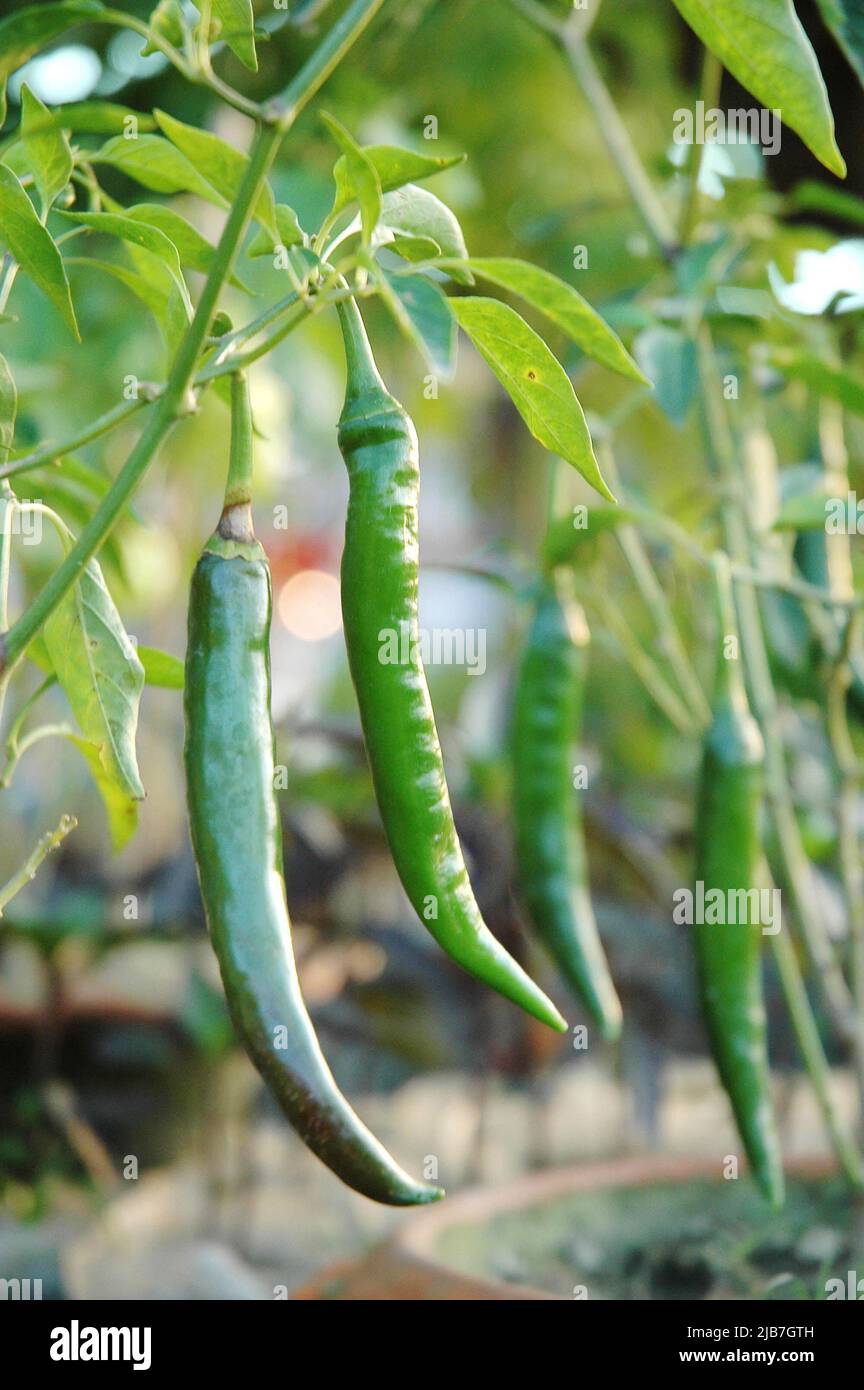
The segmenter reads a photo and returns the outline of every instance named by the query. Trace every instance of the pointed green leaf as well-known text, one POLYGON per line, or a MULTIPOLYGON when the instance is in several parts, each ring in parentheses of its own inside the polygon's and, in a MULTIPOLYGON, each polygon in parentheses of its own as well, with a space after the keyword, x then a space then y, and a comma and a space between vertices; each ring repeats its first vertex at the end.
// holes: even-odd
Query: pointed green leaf
POLYGON ((168 239, 175 249, 181 263, 204 274, 209 270, 215 249, 188 220, 166 204, 140 203, 125 209, 127 218, 156 229, 168 239))
MULTIPOLYGON (((201 234, 194 225, 171 207, 164 204, 140 203, 124 210, 127 217, 156 228, 170 240, 176 249, 181 264, 204 274, 209 271, 216 250, 201 234)), ((249 294, 249 288, 233 273, 229 283, 249 294)))
POLYGON ((169 347, 183 331, 183 324, 178 322, 172 309, 170 290, 171 282, 166 275, 164 283, 153 277, 114 261, 82 257, 68 257, 67 265, 96 270, 119 281, 147 307, 153 315, 169 347))
MULTIPOLYGON (((616 334, 575 288, 555 275, 532 264, 516 258, 471 258, 460 264, 477 275, 518 295, 548 318, 566 333, 586 355, 630 379, 645 385, 651 385, 616 334)), ((451 262, 444 260, 441 269, 449 269, 451 262)))
MULTIPOLYGON (((154 114, 160 128, 170 141, 228 203, 232 202, 243 179, 248 163, 248 157, 211 132, 184 123, 157 109, 154 114)), ((255 218, 277 236, 274 196, 269 185, 265 184, 255 208, 255 218)))
MULTIPOLYGON (((444 203, 428 190, 410 184, 404 187, 384 195, 382 202, 381 225, 391 231, 397 239, 401 233, 410 238, 421 238, 440 247, 440 255, 461 263, 469 259, 461 227, 454 214, 444 203)), ((453 279, 467 285, 473 284, 473 277, 469 270, 461 269, 458 263, 450 272, 453 279)))
POLYGON ((88 159, 91 164, 107 164, 118 169, 146 188, 159 193, 192 193, 219 207, 226 207, 226 199, 170 141, 156 135, 142 134, 133 139, 118 136, 111 139, 88 159))
POLYGON ((53 126, 79 134, 89 134, 110 136, 123 135, 128 130, 137 129, 140 134, 157 130, 155 119, 148 113, 123 105, 106 101, 85 101, 60 105, 48 110, 48 115, 53 126))
POLYGON ((847 168, 834 138, 834 124, 825 85, 813 50, 790 0, 673 0, 679 12, 705 45, 716 55, 733 76, 765 106, 779 111, 783 122, 795 131, 824 165, 842 178, 847 168))
POLYGON ((48 108, 24 84, 21 91, 22 105, 21 131, 22 141, 42 202, 43 214, 47 212, 56 197, 66 185, 72 173, 73 161, 70 146, 63 130, 53 125, 48 108))
POLYGON ((133 218, 109 212, 90 212, 82 213, 66 212, 63 216, 98 233, 114 236, 141 248, 155 256, 164 263, 179 293, 190 320, 192 315, 191 303, 181 269, 177 250, 166 234, 157 227, 133 218))
POLYGON ((213 0, 212 10, 214 17, 220 21, 221 27, 218 37, 225 42, 238 59, 251 71, 257 71, 258 65, 254 35, 254 17, 252 0, 213 0))
POLYGON ((114 846, 119 849, 135 828, 134 803, 144 796, 135 754, 135 738, 140 697, 144 682, 144 670, 112 600, 97 561, 92 560, 44 625, 45 643, 51 663, 81 730, 82 738, 78 743, 106 801, 114 846))
POLYGON ((473 297, 447 300, 457 320, 507 391, 533 436, 548 449, 573 465, 594 488, 610 501, 616 501, 600 474, 582 409, 567 375, 546 344, 512 308, 496 300, 473 297))
POLYGON ((66 3, 54 3, 40 4, 17 9, 0 22, 0 79, 7 77, 31 58, 52 39, 74 25, 98 18, 104 6, 96 0, 66 0, 66 3))
POLYGON ((455 373, 457 336, 455 323, 445 296, 439 287, 423 276, 392 276, 380 271, 379 285, 382 297, 402 330, 419 349, 434 373, 446 381, 450 381, 455 373))
POLYGON ((181 690, 184 688, 185 674, 183 661, 177 657, 158 649, 138 645, 137 654, 142 664, 146 684, 153 687, 181 690))
POLYGON ((138 821, 138 804, 141 798, 134 796, 119 783, 106 768, 102 758, 102 751, 98 746, 83 738, 70 732, 67 736, 72 744, 77 747, 87 763, 91 775, 103 801, 107 816, 112 847, 116 853, 125 846, 135 833, 138 821))
POLYGON ((329 132, 343 152, 345 175, 359 204, 363 244, 369 246, 381 216, 382 206, 382 189, 375 166, 341 123, 326 112, 322 112, 321 117, 329 132))
POLYGON ((860 0, 817 0, 824 22, 834 36, 860 80, 864 85, 864 6, 860 0))
POLYGON ((158 40, 166 42, 183 51, 186 37, 183 9, 180 0, 159 0, 149 19, 148 25, 150 36, 141 53, 144 57, 161 52, 158 40))
POLYGON ((77 339, 79 335, 63 261, 51 236, 41 224, 32 204, 12 171, 0 163, 0 242, 6 245, 21 268, 52 301, 77 339))
MULTIPOLYGON (((375 168, 382 191, 389 192, 410 183, 416 183, 463 162, 466 156, 433 157, 394 146, 377 145, 361 147, 365 157, 375 168)), ((343 155, 336 163, 333 174, 337 189, 335 206, 337 211, 349 204, 356 196, 348 174, 347 161, 343 155)))

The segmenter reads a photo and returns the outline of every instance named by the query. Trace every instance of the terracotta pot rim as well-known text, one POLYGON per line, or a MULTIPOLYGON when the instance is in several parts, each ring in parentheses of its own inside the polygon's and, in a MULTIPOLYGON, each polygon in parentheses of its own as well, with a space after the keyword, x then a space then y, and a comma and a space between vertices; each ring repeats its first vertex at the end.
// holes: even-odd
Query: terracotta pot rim
MULTIPOLYGON (((443 1233, 454 1226, 475 1224, 506 1212, 543 1205, 564 1195, 620 1187, 645 1187, 699 1179, 720 1181, 716 1159, 699 1156, 643 1155, 560 1167, 514 1178, 494 1188, 470 1188, 412 1215, 388 1240, 382 1249, 401 1262, 431 1277, 439 1276, 450 1268, 436 1255, 436 1246, 443 1233)), ((463 1285, 474 1289, 473 1297, 560 1300, 560 1296, 530 1286, 474 1276, 462 1276, 463 1285)), ((798 1177, 828 1177, 837 1167, 826 1158, 812 1156, 798 1159, 786 1164, 787 1172, 798 1177)))

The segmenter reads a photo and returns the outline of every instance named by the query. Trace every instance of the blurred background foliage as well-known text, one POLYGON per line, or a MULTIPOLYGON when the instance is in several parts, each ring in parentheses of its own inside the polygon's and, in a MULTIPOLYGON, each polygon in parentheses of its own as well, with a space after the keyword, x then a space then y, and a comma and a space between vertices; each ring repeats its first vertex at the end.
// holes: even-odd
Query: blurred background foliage
MULTIPOLYGON (((0 1182, 17 1216, 38 1215, 60 1178, 99 1185, 129 1151, 146 1166, 177 1156, 191 1141, 233 1042, 206 942, 185 823, 180 694, 148 687, 143 700, 138 753, 147 793, 136 838, 112 859, 103 811, 84 764, 68 744, 42 743, 26 756, 4 796, 0 879, 11 873, 32 841, 65 810, 77 814, 80 827, 0 923, 0 1182)), ((412 918, 389 863, 371 793, 339 628, 336 586, 347 485, 334 434, 344 381, 337 325, 333 317, 308 323, 252 372, 257 439, 255 524, 271 558, 274 580, 273 670, 289 892, 304 986, 337 1076, 350 1091, 388 1091, 419 1073, 496 1074, 521 1087, 579 1063, 579 1056, 449 966, 412 918)), ((329 84, 322 102, 362 141, 423 146, 424 121, 437 120, 436 154, 467 152, 468 160, 431 184, 459 215, 473 255, 521 255, 570 280, 630 343, 676 314, 709 268, 706 245, 735 263, 734 284, 768 291, 768 265, 792 281, 796 254, 854 235, 845 219, 797 210, 789 190, 829 178, 788 130, 776 158, 742 158, 705 201, 701 247, 669 273, 657 259, 560 54, 503 0, 407 0, 394 5, 329 84), (577 247, 588 247, 586 268, 573 271, 577 247)), ((376 304, 368 317, 384 377, 415 418, 422 445, 422 625, 486 631, 486 672, 434 666, 429 671, 459 826, 488 923, 563 1002, 560 986, 526 939, 511 891, 506 740, 512 668, 526 614, 517 592, 535 564, 549 500, 549 461, 464 340, 456 380, 429 399, 423 365, 376 304)), ((629 1087, 641 1139, 656 1131, 664 1061, 704 1051, 683 933, 668 921, 672 888, 688 881, 693 779, 699 748, 669 725, 625 666, 601 615, 589 611, 594 637, 584 756, 591 773, 586 808, 593 890, 628 1022, 622 1052, 603 1064, 629 1087)), ((141 642, 183 655, 188 577, 218 514, 227 459, 227 409, 212 392, 170 438, 100 558, 128 630, 141 642)), ((120 283, 85 268, 70 272, 83 343, 75 345, 50 306, 21 280, 10 305, 16 321, 0 331, 20 388, 17 446, 65 437, 116 402, 126 376, 163 380, 167 354, 152 319, 120 283)), ((633 407, 633 388, 552 336, 592 422, 618 418, 616 459, 628 492, 710 539, 715 499, 703 470, 693 411, 694 365, 661 355, 657 400, 633 407)), ((602 7, 591 45, 638 150, 665 196, 677 197, 671 113, 694 100, 699 48, 670 3, 618 0, 602 7)), ((82 24, 21 74, 47 103, 102 95, 142 112, 160 107, 245 147, 249 124, 185 82, 128 34, 82 24)), ((312 104, 295 129, 272 178, 277 196, 313 228, 328 208, 334 150, 312 104)), ((21 479, 20 495, 42 496, 78 528, 135 440, 136 421, 79 455, 96 473, 84 484, 51 469, 21 479)), ((296 5, 312 22, 283 25, 262 45, 256 76, 223 54, 219 70, 257 100, 282 89, 336 6, 296 5)), ((863 192, 862 91, 806 4, 798 6, 825 67, 853 192, 863 192)), ((801 814, 811 851, 831 850, 831 790, 806 712, 792 715, 801 814)), ((710 612, 702 576, 661 545, 652 552, 703 675, 710 674, 710 612)), ((650 650, 656 634, 610 536, 587 542, 582 577, 616 607, 650 650)), ((778 393, 764 405, 784 467, 810 459, 817 421, 778 393)), ((246 262, 225 306, 237 324, 285 291, 268 258, 246 262)), ((13 603, 18 612, 58 560, 53 538, 20 549, 13 603)), ((219 212, 189 198, 176 204, 213 241, 219 212)), ((732 355, 753 341, 753 321, 727 322, 723 348, 732 355)), ((105 188, 124 201, 141 193, 114 170, 103 169, 105 188)), ((575 476, 558 486, 560 507, 590 499, 575 476)), ((782 1027, 775 1029, 777 1062, 792 1067, 795 1049, 782 1027)), ((33 667, 16 681, 14 708, 39 681, 33 667)), ((17 122, 18 78, 11 88, 9 127, 17 122)), ((730 81, 726 105, 748 104, 730 81)))

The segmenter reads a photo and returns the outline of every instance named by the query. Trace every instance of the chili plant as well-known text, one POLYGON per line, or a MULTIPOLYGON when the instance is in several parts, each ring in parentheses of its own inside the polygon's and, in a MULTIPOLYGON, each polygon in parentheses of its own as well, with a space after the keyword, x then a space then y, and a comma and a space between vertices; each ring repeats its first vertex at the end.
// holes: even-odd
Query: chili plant
MULTIPOLYGON (((606 365, 637 382, 645 379, 617 336, 570 285, 521 260, 471 259, 455 214, 422 183, 458 161, 385 145, 362 147, 333 115, 319 113, 335 152, 332 208, 317 227, 303 227, 293 209, 276 201, 268 178, 295 121, 382 7, 382 0, 353 0, 280 96, 260 106, 218 77, 211 55, 224 45, 254 70, 258 37, 250 3, 157 6, 148 25, 119 9, 73 0, 64 4, 23 8, 0 25, 0 79, 5 79, 59 34, 83 21, 129 29, 179 71, 255 123, 248 153, 162 110, 141 114, 101 101, 50 109, 24 84, 19 117, 0 150, 0 235, 5 245, 0 300, 14 348, 14 285, 27 275, 78 338, 78 317, 68 272, 82 265, 120 278, 157 318, 170 364, 164 381, 136 389, 71 439, 21 450, 15 447, 16 387, 5 356, 2 360, 3 529, 0 694, 4 702, 22 665, 34 661, 45 678, 12 718, 5 784, 29 748, 46 737, 68 738, 84 756, 104 800, 115 849, 134 836, 145 784, 135 753, 138 706, 145 682, 185 687, 186 767, 191 830, 205 910, 235 1027, 300 1137, 345 1181, 377 1200, 398 1204, 428 1201, 439 1194, 402 1173, 341 1097, 319 1049, 299 989, 290 941, 275 794, 269 680, 270 583, 266 557, 252 530, 250 369, 306 321, 331 309, 341 316, 348 384, 337 434, 351 480, 342 585, 346 640, 375 789, 396 866, 419 917, 453 960, 556 1030, 567 1027, 559 1012, 485 926, 476 904, 456 834, 417 637, 418 449, 414 426, 378 376, 358 305, 377 296, 435 373, 450 375, 459 324, 509 392, 531 432, 610 500, 581 407, 564 369, 543 340, 509 304, 473 292, 477 275, 524 299, 606 365), (209 390, 227 395, 233 415, 224 511, 193 576, 185 679, 168 654, 134 647, 96 558, 166 437, 209 390), (14 480, 43 471, 140 415, 139 440, 76 536, 55 508, 16 496, 14 480), (17 519, 34 512, 57 528, 65 558, 29 605, 10 621, 7 598, 17 519), (288 292, 236 328, 226 320, 221 298, 228 283, 242 284, 243 259, 265 255, 286 274, 288 292), (215 247, 164 198, 125 204, 99 180, 103 169, 120 172, 153 195, 190 194, 226 211, 215 247), (408 672, 379 662, 379 630, 404 624, 412 631, 408 672), (55 683, 61 686, 76 724, 37 724, 39 698, 55 683), (81 255, 108 240, 120 244, 124 260, 81 255), (191 268, 205 275, 195 303, 186 274, 191 268)), ((4 890, 7 901, 46 850, 72 827, 67 817, 4 890)))
MULTIPOLYGON (((700 136, 692 134, 661 187, 648 176, 589 49, 596 9, 510 0, 511 6, 560 46, 657 251, 631 317, 641 329, 631 350, 570 282, 520 258, 470 255, 455 213, 425 184, 460 161, 393 145, 365 145, 320 106, 319 123, 335 154, 331 210, 313 226, 277 198, 270 179, 298 119, 381 10, 385 0, 351 0, 280 94, 260 103, 224 80, 219 57, 226 49, 254 72, 260 43, 279 25, 330 6, 300 6, 258 28, 250 0, 158 5, 148 21, 91 0, 22 7, 0 24, 0 92, 15 71, 79 23, 129 31, 191 83, 251 122, 247 150, 159 108, 142 113, 102 100, 49 108, 26 85, 0 145, 0 331, 15 361, 15 282, 28 278, 75 338, 79 337, 78 270, 116 277, 156 318, 166 348, 164 381, 137 384, 88 425, 56 443, 16 444, 16 384, 6 356, 0 357, 0 715, 10 710, 4 786, 35 742, 60 736, 82 753, 104 801, 115 849, 133 837, 148 775, 135 753, 138 706, 145 683, 185 689, 187 803, 202 896, 233 1022, 250 1056, 304 1142, 351 1187, 388 1204, 428 1202, 441 1193, 403 1174, 336 1089, 303 1003, 292 953, 274 776, 269 670, 270 582, 267 558, 251 527, 255 365, 312 319, 332 311, 341 323, 348 379, 337 435, 351 483, 341 581, 345 639, 374 789, 395 866, 418 918, 452 960, 554 1030, 567 1028, 559 1011, 483 923, 456 833, 418 637, 419 446, 413 423, 381 379, 365 329, 364 306, 377 298, 435 376, 449 379, 460 327, 502 385, 536 441, 577 473, 595 500, 568 513, 557 476, 541 551, 523 596, 534 612, 518 675, 512 735, 518 886, 529 921, 603 1037, 617 1037, 622 1012, 593 916, 582 814, 567 767, 581 712, 587 627, 618 644, 666 717, 703 752, 694 816, 697 885, 723 904, 692 933, 708 1036, 753 1172, 769 1200, 782 1200, 782 1169, 772 1107, 761 977, 762 936, 770 942, 794 1027, 839 1159, 852 1185, 864 1185, 860 1152, 838 1112, 809 989, 818 989, 864 1090, 864 874, 858 840, 859 765, 848 714, 864 685, 848 534, 824 532, 825 495, 847 488, 844 411, 862 413, 861 389, 841 363, 856 344, 841 295, 803 327, 759 240, 759 213, 718 229, 704 196, 700 136), (193 576, 186 664, 130 640, 97 559, 170 432, 211 392, 230 405, 232 422, 224 507, 193 576), (819 704, 838 775, 838 865, 846 896, 848 934, 839 944, 829 933, 793 803, 777 688, 819 704), (711 508, 694 527, 646 504, 616 465, 619 440, 640 411, 661 409, 682 422, 698 404, 711 508), (563 364, 510 298, 629 386, 617 412, 588 423, 563 364), (818 411, 820 466, 790 491, 766 426, 784 392, 818 411), (44 519, 57 531, 65 556, 29 604, 10 613, 10 579, 20 521, 44 519), (718 620, 710 639, 684 629, 665 590, 654 551, 661 545, 718 591, 718 620), (616 609, 606 567, 614 538, 658 627, 659 655, 650 654, 616 609), (264 256, 285 276, 285 292, 236 327, 225 314, 225 290, 243 290, 247 261, 264 256), (139 422, 138 440, 114 478, 88 478, 74 451, 139 422), (82 519, 26 495, 55 471, 89 481, 99 503, 82 519), (774 875, 788 910, 769 935, 729 906, 769 890, 774 875), (176 209, 175 194, 217 207, 225 219, 215 245, 176 209), (406 666, 380 662, 379 632, 406 629, 410 639, 406 666), (69 705, 70 723, 37 723, 40 698, 57 684, 69 705), (141 201, 120 200, 110 192, 116 171, 146 191, 141 201), (42 682, 15 707, 18 674, 32 663, 42 682), (477 281, 504 293, 508 301, 477 292, 477 281)), ((723 65, 838 178, 845 172, 818 63, 788 0, 743 0, 722 26, 702 4, 674 1, 706 48, 700 111, 715 110, 723 65)), ((70 815, 41 840, 0 895, 4 906, 75 823, 70 815)), ((854 38, 837 35, 860 65, 854 38)))

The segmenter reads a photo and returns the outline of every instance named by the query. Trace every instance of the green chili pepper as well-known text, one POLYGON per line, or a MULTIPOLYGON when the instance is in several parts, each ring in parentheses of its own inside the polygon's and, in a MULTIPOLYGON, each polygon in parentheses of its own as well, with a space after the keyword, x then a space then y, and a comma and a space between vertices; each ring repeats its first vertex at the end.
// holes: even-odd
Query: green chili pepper
MULTIPOLYGON (((727 658, 721 645, 712 723, 704 739, 696 824, 696 880, 704 885, 706 922, 694 926, 700 996, 714 1059, 731 1103, 741 1138, 759 1188, 775 1207, 782 1203, 784 1186, 782 1164, 770 1090, 766 1021, 761 982, 761 927, 743 896, 761 884, 760 818, 763 787, 764 746, 760 730, 750 711, 736 651, 727 658), (709 895, 720 890, 725 908, 712 908, 709 895)), ((728 562, 721 557, 716 568, 722 633, 738 641, 728 562)))
POLYGON ((453 820, 442 757, 420 651, 418 616, 418 506, 419 472, 416 432, 407 413, 389 394, 378 373, 359 311, 352 299, 339 305, 348 369, 346 398, 339 424, 339 444, 349 472, 350 492, 342 567, 342 607, 347 650, 379 810, 398 874, 420 921, 457 964, 560 1032, 567 1026, 555 1007, 493 936, 484 923, 473 894, 453 820), (405 649, 406 661, 388 662, 388 645, 405 649))
POLYGON ((223 514, 198 563, 192 580, 184 702, 186 725, 185 758, 191 833, 208 925, 234 1024, 251 1058, 290 1121, 307 1146, 348 1185, 372 1199, 392 1205, 422 1204, 443 1195, 439 1189, 416 1183, 402 1171, 354 1113, 338 1089, 321 1052, 300 991, 293 955, 283 876, 280 822, 274 788, 274 743, 270 711, 269 635, 271 615, 271 584, 266 554, 253 536, 250 500, 251 425, 245 382, 232 382, 232 456, 223 514))
POLYGON ((590 634, 581 608, 561 595, 562 577, 543 579, 517 676, 512 733, 516 865, 520 892, 532 924, 570 986, 583 1001, 604 1038, 613 1039, 620 1034, 622 1013, 597 929, 591 901, 579 797, 571 777, 571 752, 581 727, 587 646, 590 634))

